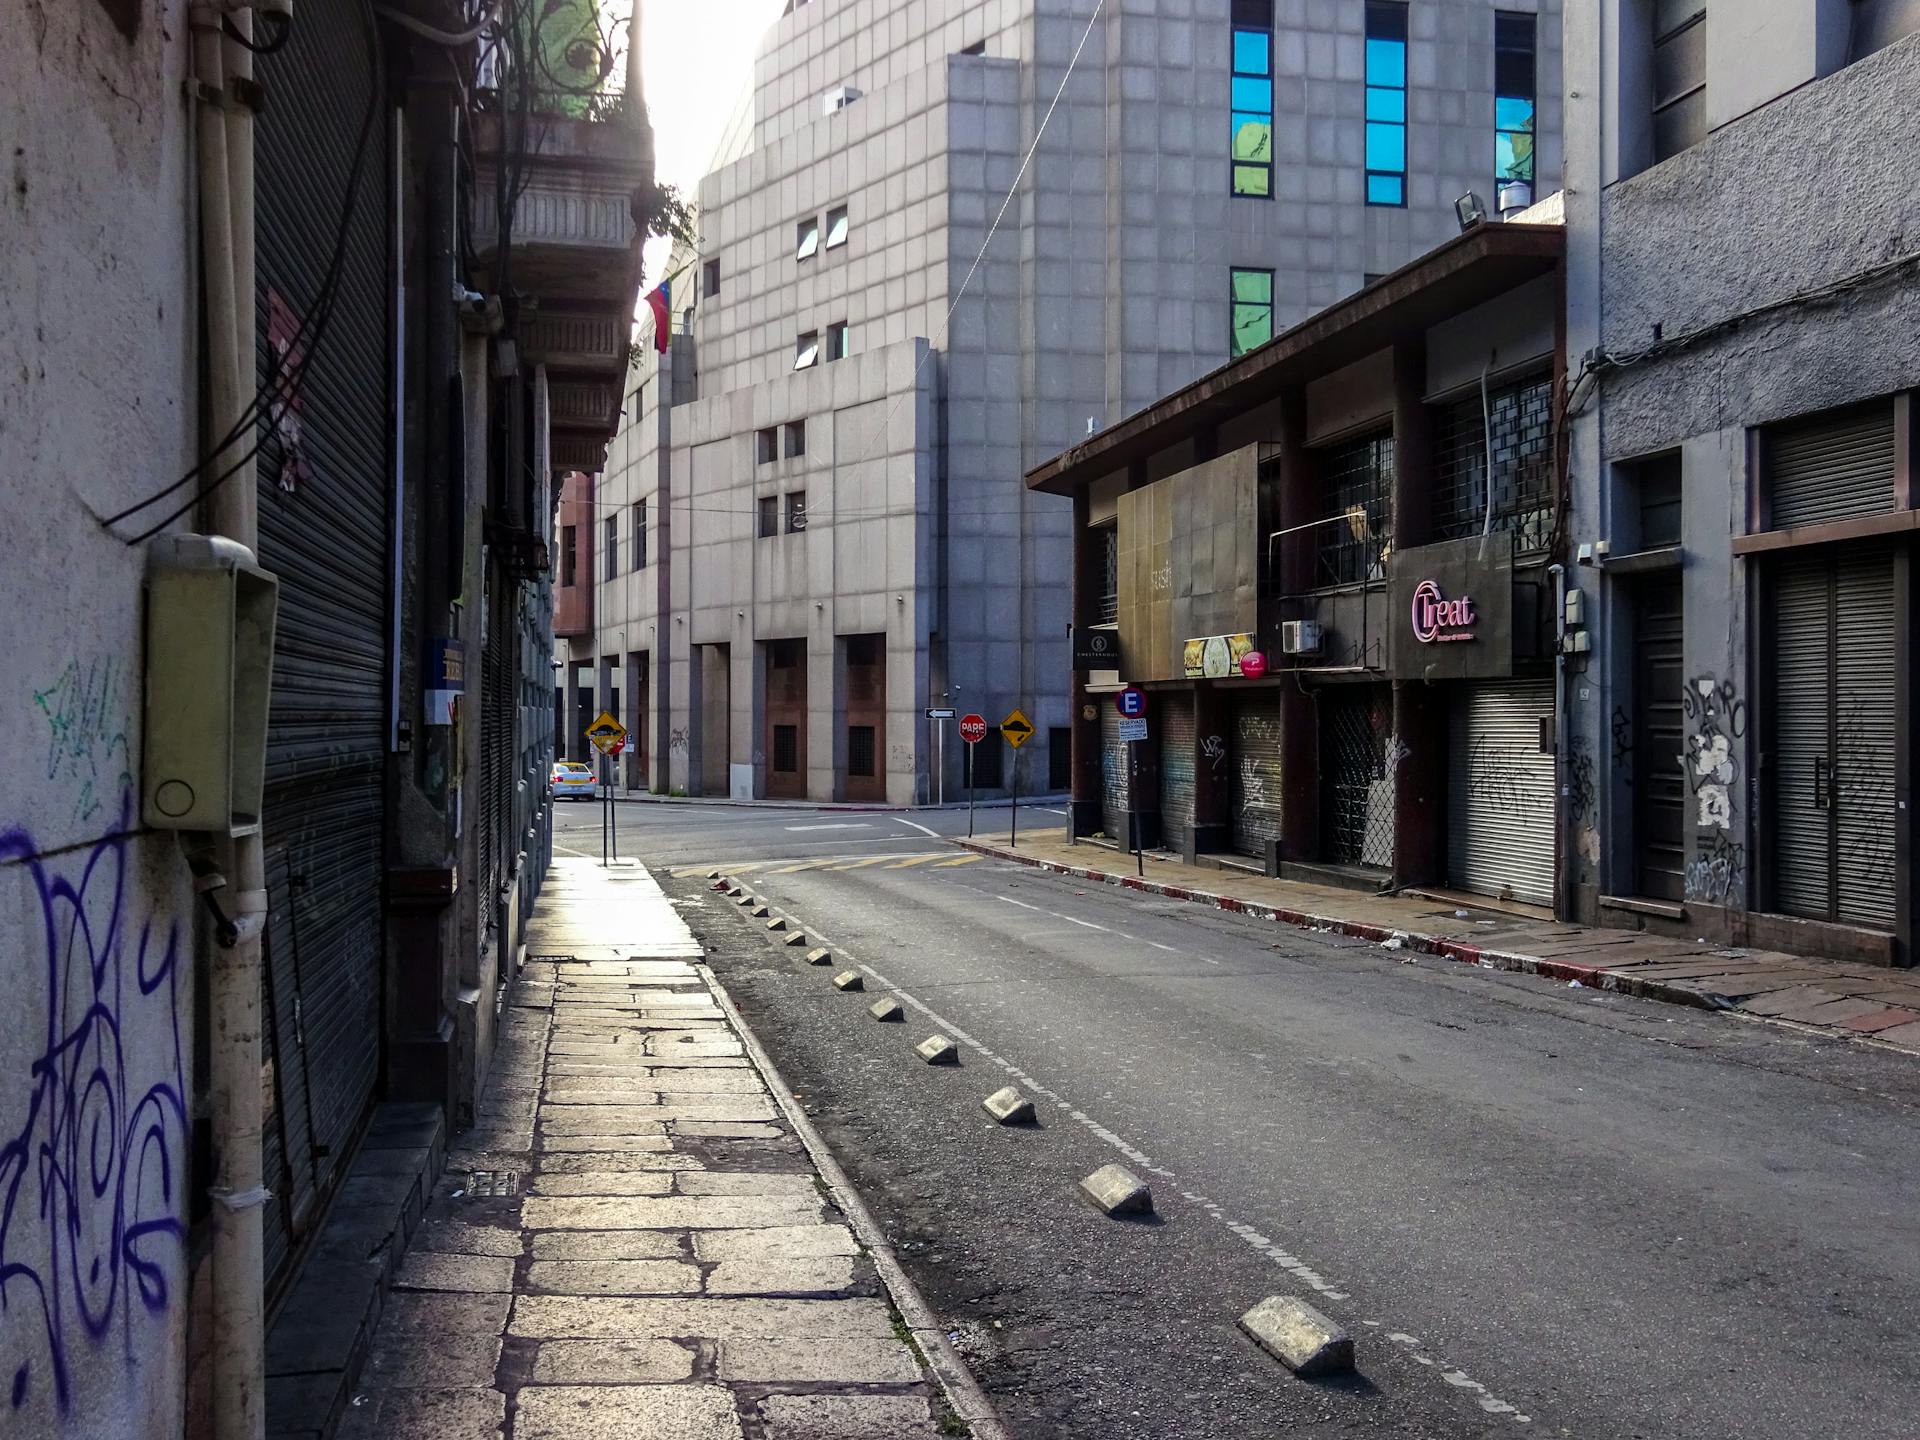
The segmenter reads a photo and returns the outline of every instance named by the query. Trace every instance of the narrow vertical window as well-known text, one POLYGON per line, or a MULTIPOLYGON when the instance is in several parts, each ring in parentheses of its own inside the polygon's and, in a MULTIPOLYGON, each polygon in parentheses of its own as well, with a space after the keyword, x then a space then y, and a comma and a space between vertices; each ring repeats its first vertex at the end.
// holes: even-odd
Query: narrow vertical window
POLYGON ((763 539, 779 534, 778 497, 769 495, 758 498, 757 504, 758 536, 763 539))
POLYGON ((617 519, 609 516, 603 523, 605 559, 604 578, 610 580, 616 578, 619 572, 618 565, 618 540, 617 519))
POLYGON ((1537 92, 1536 41, 1537 17, 1531 14, 1495 12, 1495 193, 1497 209, 1506 210, 1509 196, 1524 204, 1531 203, 1535 174, 1535 123, 1537 92), (1514 187, 1525 186, 1524 194, 1513 194, 1514 187))
POLYGON ((842 205, 828 211, 826 217, 826 227, 825 248, 830 249, 839 247, 847 242, 850 228, 848 206, 842 205))
POLYGON ((648 500, 643 499, 635 502, 633 509, 633 532, 632 537, 634 569, 639 570, 647 567, 648 500))
POLYGON ((817 331, 809 331, 801 334, 796 341, 793 370, 813 367, 819 360, 819 335, 817 331))
POLYGON ((1407 5, 1393 0, 1370 0, 1366 7, 1365 78, 1365 135, 1366 201, 1369 205, 1398 206, 1406 205, 1407 5))
POLYGON ((717 258, 705 260, 702 269, 702 298, 715 298, 719 296, 721 287, 721 261, 717 258))
POLYGON ((850 354, 848 321, 839 321, 829 325, 826 334, 826 357, 829 362, 845 358, 850 354))
POLYGON ((1272 0, 1232 0, 1231 150, 1231 190, 1233 195, 1266 198, 1272 197, 1273 65, 1272 0))
POLYGON ((1706 134, 1706 0, 1655 0, 1653 15, 1653 83, 1652 106, 1653 159, 1657 163, 1703 140, 1706 134))
POLYGON ((805 260, 816 254, 819 247, 819 225, 817 216, 810 216, 798 222, 796 226, 796 260, 805 260))
POLYGON ((577 536, 577 527, 570 525, 562 526, 562 578, 561 582, 564 587, 570 587, 577 584, 577 567, 578 559, 577 536))
POLYGON ((786 500, 786 528, 789 534, 804 531, 807 527, 807 507, 805 490, 787 493, 786 500))
POLYGON ((1235 268, 1231 270, 1231 355, 1237 357, 1268 341, 1272 335, 1273 297, 1273 271, 1269 269, 1235 268))

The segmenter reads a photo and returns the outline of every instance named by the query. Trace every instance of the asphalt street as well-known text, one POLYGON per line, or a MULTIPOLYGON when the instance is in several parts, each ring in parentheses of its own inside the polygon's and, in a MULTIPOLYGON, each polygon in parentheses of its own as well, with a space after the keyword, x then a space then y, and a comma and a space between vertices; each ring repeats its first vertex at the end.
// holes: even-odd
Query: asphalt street
MULTIPOLYGON (((1341 1435, 1663 1437, 1691 1440, 1912 1437, 1920 1410, 1920 1219, 1920 1069, 1907 1057, 1773 1027, 1424 958, 971 857, 937 838, 966 826, 965 812, 865 813, 636 803, 621 806, 622 850, 652 865, 710 951, 711 964, 804 1102, 1016 1434, 1026 1437, 1341 1435), (1335 1385, 1297 1381, 1236 1332, 1234 1317, 1272 1292, 1304 1296, 1355 1333, 1361 1378, 1335 1385), (845 995, 699 878, 708 867, 735 871, 782 914, 866 970, 864 995, 845 995), (1076 1197, 1075 1180, 1117 1160, 1152 1182, 1159 1215, 1149 1223, 1108 1220, 1076 1197), (1040 1103, 1039 1128, 1000 1129, 978 1102, 1011 1079, 1040 1103), (911 1046, 937 1029, 963 1042, 957 1070, 922 1065, 911 1046), (907 1005, 906 1025, 873 1022, 865 1006, 892 992, 907 1005)), ((561 806, 558 845, 598 855, 598 810, 561 806)))

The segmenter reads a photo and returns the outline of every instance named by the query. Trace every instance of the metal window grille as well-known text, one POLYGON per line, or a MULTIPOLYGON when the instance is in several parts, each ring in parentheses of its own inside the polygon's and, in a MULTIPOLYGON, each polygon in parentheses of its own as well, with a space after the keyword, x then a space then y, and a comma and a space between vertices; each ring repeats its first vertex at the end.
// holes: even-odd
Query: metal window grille
POLYGON ((1098 594, 1096 607, 1097 623, 1108 624, 1117 623, 1119 607, 1119 551, 1117 526, 1109 525, 1102 528, 1101 538, 1103 570, 1101 576, 1101 588, 1098 594))
POLYGON ((774 725, 773 768, 778 773, 792 773, 797 771, 797 727, 792 725, 774 725))
POLYGON ((1445 407, 1436 420, 1432 534, 1440 540, 1468 537, 1488 528, 1488 457, 1492 460, 1491 529, 1512 533, 1515 550, 1526 552, 1545 549, 1552 530, 1552 386, 1544 374, 1490 392, 1484 411, 1478 392, 1445 407))
POLYGON ((786 525, 789 533, 804 531, 807 527, 807 512, 806 491, 789 492, 786 498, 786 525))
POLYGON ((1384 686, 1353 687, 1353 693, 1328 692, 1320 702, 1322 804, 1326 857, 1330 862, 1390 869, 1393 862, 1394 758, 1390 693, 1384 686))
POLYGON ((1321 462, 1323 512, 1328 521, 1319 528, 1317 576, 1320 585, 1340 585, 1383 580, 1389 520, 1389 501, 1393 471, 1393 442, 1390 430, 1323 452, 1321 462))
POLYGON ((847 771, 850 776, 871 778, 874 774, 875 758, 875 727, 868 725, 850 725, 848 729, 847 771))

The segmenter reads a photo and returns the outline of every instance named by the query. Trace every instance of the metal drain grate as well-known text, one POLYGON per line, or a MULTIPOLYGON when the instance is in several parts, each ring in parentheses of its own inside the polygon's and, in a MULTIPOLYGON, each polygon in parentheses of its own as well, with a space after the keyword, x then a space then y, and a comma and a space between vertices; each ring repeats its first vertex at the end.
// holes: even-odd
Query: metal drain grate
POLYGON ((571 954, 536 954, 530 953, 527 957, 527 963, 542 962, 560 963, 567 962, 577 962, 578 956, 571 954))
POLYGON ((471 1172, 467 1189, 468 1196, 481 1198, 508 1197, 517 1194, 519 1177, 517 1172, 501 1170, 484 1170, 471 1172))

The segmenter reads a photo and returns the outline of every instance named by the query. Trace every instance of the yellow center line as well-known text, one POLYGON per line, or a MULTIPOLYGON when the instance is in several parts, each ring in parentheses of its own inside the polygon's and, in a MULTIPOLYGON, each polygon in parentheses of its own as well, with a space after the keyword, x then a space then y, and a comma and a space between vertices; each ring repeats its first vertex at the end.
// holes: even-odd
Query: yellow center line
POLYGON ((924 864, 937 858, 941 852, 934 852, 929 854, 910 856, 887 866, 887 868, 907 868, 924 864))
POLYGON ((976 854, 968 854, 956 858, 939 861, 938 865, 942 867, 955 866, 978 862, 982 857, 976 854))

